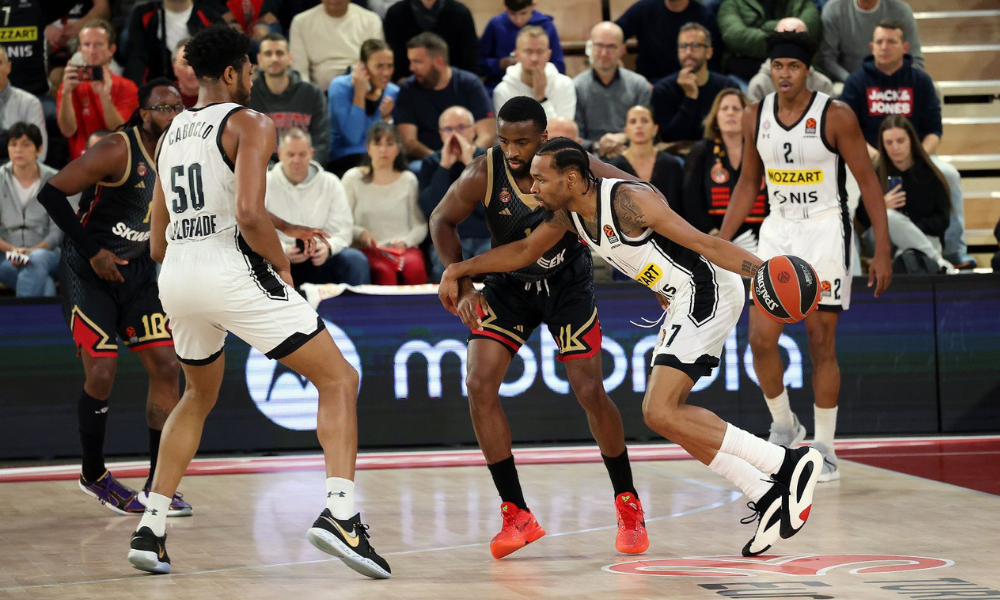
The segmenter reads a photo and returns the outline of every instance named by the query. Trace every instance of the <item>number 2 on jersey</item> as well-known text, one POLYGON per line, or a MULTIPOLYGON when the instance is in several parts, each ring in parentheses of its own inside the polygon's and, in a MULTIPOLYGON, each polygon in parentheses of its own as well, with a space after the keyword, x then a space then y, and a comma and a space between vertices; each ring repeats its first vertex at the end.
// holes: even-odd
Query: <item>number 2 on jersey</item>
POLYGON ((793 163, 790 155, 791 155, 793 149, 791 142, 785 142, 783 145, 785 151, 784 156, 786 163, 793 163))
POLYGON ((197 211, 203 208, 205 204, 202 177, 202 168, 200 163, 193 163, 189 166, 186 181, 187 185, 185 189, 184 165, 175 166, 170 171, 171 183, 171 190, 176 194, 172 203, 173 213, 184 213, 188 207, 188 198, 190 197, 191 208, 197 211))

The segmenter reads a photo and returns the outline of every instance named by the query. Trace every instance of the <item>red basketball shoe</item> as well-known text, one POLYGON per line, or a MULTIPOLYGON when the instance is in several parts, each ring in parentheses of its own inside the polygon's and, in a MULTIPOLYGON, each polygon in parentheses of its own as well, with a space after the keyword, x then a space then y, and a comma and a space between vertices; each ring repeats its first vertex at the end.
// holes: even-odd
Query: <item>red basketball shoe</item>
POLYGON ((644 513, 639 498, 630 492, 625 492, 618 495, 615 501, 618 521, 618 531, 616 539, 616 550, 621 553, 630 554, 639 554, 645 552, 649 546, 648 536, 644 520, 644 513))
POLYGON ((504 502, 501 507, 503 521, 502 530, 491 540, 490 549, 494 558, 499 559, 504 557, 543 537, 546 533, 530 511, 520 509, 512 503, 504 502))

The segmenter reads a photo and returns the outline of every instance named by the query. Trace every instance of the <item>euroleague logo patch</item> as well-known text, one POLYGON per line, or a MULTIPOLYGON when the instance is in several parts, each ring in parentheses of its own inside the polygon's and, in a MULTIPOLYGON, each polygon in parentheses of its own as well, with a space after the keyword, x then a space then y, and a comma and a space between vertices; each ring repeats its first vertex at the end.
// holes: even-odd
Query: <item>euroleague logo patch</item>
POLYGON ((783 271, 778 274, 776 278, 777 278, 778 282, 783 284, 788 282, 790 279, 790 275, 786 272, 783 271))
POLYGON ((805 134, 816 134, 816 126, 817 124, 815 118, 807 118, 805 125, 805 134))
POLYGON ((954 565, 954 561, 947 559, 898 555, 862 554, 838 554, 834 555, 775 555, 746 558, 739 556, 723 556, 695 557, 655 560, 638 560, 603 566, 602 570, 617 574, 677 577, 755 577, 759 575, 782 575, 794 577, 808 577, 823 576, 831 571, 849 569, 848 573, 855 575, 866 575, 930 570, 954 565))
POLYGON ((499 194, 500 201, 504 203, 508 203, 511 199, 511 194, 509 190, 505 188, 502 188, 499 194))
POLYGON ((609 241, 613 245, 621 243, 619 239, 615 234, 613 228, 609 225, 605 225, 603 229, 604 232, 609 241))

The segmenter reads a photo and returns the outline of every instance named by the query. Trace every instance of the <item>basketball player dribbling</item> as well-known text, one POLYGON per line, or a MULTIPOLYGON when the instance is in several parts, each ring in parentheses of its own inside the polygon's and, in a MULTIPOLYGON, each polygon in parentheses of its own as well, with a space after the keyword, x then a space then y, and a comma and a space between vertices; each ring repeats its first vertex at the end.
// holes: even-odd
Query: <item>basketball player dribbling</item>
MULTIPOLYGON (((856 117, 849 107, 805 86, 815 46, 806 33, 777 31, 768 36, 772 79, 777 90, 744 111, 743 124, 745 144, 743 168, 720 231, 720 238, 729 240, 742 224, 750 210, 766 167, 770 212, 761 226, 757 253, 763 260, 784 254, 799 256, 814 266, 820 279, 822 295, 818 310, 805 319, 813 371, 815 430, 813 445, 824 457, 820 481, 833 481, 841 478, 833 445, 840 385, 840 373, 835 350, 835 334, 840 312, 849 308, 852 276, 853 228, 847 202, 845 162, 858 182, 865 207, 870 215, 876 243, 875 256, 870 264, 869 281, 877 298, 888 288, 892 277, 886 208, 856 117)), ((769 441, 791 447, 803 441, 807 431, 791 411, 783 379, 784 369, 777 345, 784 325, 750 310, 750 340, 755 371, 773 419, 769 441)))
MULTIPOLYGON (((138 91, 139 107, 119 131, 106 137, 55 175, 39 194, 39 200, 66 235, 60 269, 63 311, 83 364, 86 379, 77 405, 82 452, 80 489, 119 515, 142 514, 153 477, 164 423, 178 401, 180 367, 175 356, 172 339, 158 295, 155 266, 148 253, 149 207, 156 175, 152 155, 162 133, 184 107, 174 82, 161 78, 146 83, 138 91), (146 407, 150 454, 150 473, 142 490, 136 491, 118 481, 105 467, 104 446, 111 394, 118 363, 118 337, 139 358, 149 377, 146 407), (83 192, 79 214, 74 214, 66 196, 83 192)), ((192 515, 192 507, 177 492, 165 512, 170 516, 192 515)))
POLYGON ((505 273, 533 263, 568 232, 585 239, 590 247, 622 273, 639 281, 670 302, 652 359, 653 366, 642 408, 647 425, 738 486, 748 497, 754 514, 744 522, 758 521, 755 535, 742 549, 745 556, 761 554, 780 538, 788 538, 798 532, 808 519, 822 461, 818 452, 805 447, 792 450, 764 441, 726 422, 708 410, 686 404, 694 383, 717 367, 725 342, 741 315, 745 301, 741 275, 752 276, 764 264, 756 256, 727 241, 700 232, 672 211, 659 193, 647 183, 595 177, 590 158, 578 143, 566 138, 556 138, 539 147, 531 166, 535 199, 546 213, 546 220, 527 237, 447 267, 438 292, 446 309, 458 314, 459 279, 483 273, 505 273))
POLYGON ((327 505, 306 536, 319 549, 342 558, 349 567, 371 578, 390 578, 390 567, 368 543, 368 529, 354 509, 354 477, 357 448, 356 400, 359 382, 357 371, 343 358, 318 315, 291 286, 290 267, 264 204, 267 164, 276 144, 275 126, 269 117, 245 108, 251 90, 250 38, 228 27, 218 26, 197 33, 186 46, 186 58, 200 80, 198 105, 178 116, 163 135, 156 159, 159 170, 152 203, 151 252, 154 259, 161 262, 160 297, 172 328, 176 352, 185 372, 186 386, 181 400, 165 424, 156 473, 145 511, 130 544, 129 560, 136 569, 165 574, 171 568, 165 545, 165 514, 172 495, 197 450, 206 418, 217 400, 225 369, 224 342, 228 331, 308 379, 320 393, 316 432, 324 452, 327 480, 327 505))
MULTIPOLYGON (((633 555, 645 551, 649 544, 641 504, 634 486, 621 416, 603 387, 600 325, 594 297, 591 256, 575 234, 563 232, 531 266, 487 276, 483 292, 474 289, 470 278, 463 278, 460 283, 459 315, 470 330, 468 349, 468 394, 473 427, 501 500, 502 529, 489 544, 492 555, 499 559, 542 537, 545 533, 526 504, 511 450, 511 433, 499 396, 499 389, 513 356, 539 325, 545 323, 560 349, 557 359, 565 365, 568 380, 587 416, 591 431, 597 441, 614 490, 618 524, 616 550, 633 555)), ((498 145, 470 163, 432 214, 430 226, 436 250, 445 266, 463 259, 457 228, 482 202, 484 206, 494 246, 520 240, 542 223, 543 213, 529 192, 531 185, 530 165, 536 149, 546 140, 547 119, 544 108, 533 98, 519 96, 507 101, 497 114, 498 145)), ((594 171, 631 180, 633 178, 614 167, 593 158, 594 171)))

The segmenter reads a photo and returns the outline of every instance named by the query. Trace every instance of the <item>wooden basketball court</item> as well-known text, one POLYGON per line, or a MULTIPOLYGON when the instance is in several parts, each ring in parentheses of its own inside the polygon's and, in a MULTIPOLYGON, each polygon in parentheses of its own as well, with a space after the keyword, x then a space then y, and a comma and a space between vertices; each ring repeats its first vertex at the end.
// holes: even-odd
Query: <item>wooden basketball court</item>
MULTIPOLYGON (((671 445, 633 447, 635 479, 645 510, 652 547, 639 558, 614 552, 615 519, 610 484, 593 448, 516 451, 527 501, 549 535, 500 562, 490 556, 487 543, 500 527, 499 501, 478 451, 365 455, 357 477, 360 507, 376 548, 391 562, 394 578, 387 581, 369 581, 307 543, 304 532, 323 507, 324 481, 318 456, 204 461, 195 464, 181 489, 195 508, 195 516, 168 521, 168 547, 175 573, 154 577, 132 569, 124 557, 136 519, 116 516, 80 492, 71 479, 76 466, 0 470, 0 544, 0 598, 341 599, 501 599, 556 598, 647 599, 772 598, 901 599, 1000 598, 1000 559, 995 548, 1000 528, 1000 496, 865 464, 891 460, 927 465, 935 478, 958 458, 971 472, 1000 455, 1000 438, 979 439, 973 446, 914 441, 854 441, 838 445, 843 481, 819 486, 810 522, 801 533, 754 560, 738 555, 753 529, 738 520, 750 513, 743 498, 724 480, 671 445)), ((115 473, 138 473, 137 463, 116 468, 115 473)), ((982 472, 995 486, 997 469, 982 472)), ((143 479, 124 479, 139 486, 143 479)))

